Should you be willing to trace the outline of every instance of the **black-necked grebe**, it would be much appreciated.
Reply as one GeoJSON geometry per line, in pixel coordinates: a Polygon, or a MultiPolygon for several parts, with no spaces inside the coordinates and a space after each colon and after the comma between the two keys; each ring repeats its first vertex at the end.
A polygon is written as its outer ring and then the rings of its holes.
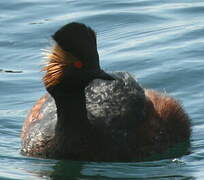
{"type": "Polygon", "coordinates": [[[95,32],[89,27],[80,23],[71,23],[64,26],[52,36],[56,43],[50,53],[48,53],[49,63],[42,69],[46,72],[43,81],[48,92],[49,93],[44,96],[36,103],[25,121],[22,131],[22,153],[26,155],[40,157],[60,159],[84,160],[93,161],[132,161],[143,160],[155,154],[164,153],[170,148],[179,143],[188,142],[191,134],[190,121],[188,116],[178,102],[165,94],[142,88],[130,74],[121,72],[108,74],[101,70],[98,56],[95,32]]]}

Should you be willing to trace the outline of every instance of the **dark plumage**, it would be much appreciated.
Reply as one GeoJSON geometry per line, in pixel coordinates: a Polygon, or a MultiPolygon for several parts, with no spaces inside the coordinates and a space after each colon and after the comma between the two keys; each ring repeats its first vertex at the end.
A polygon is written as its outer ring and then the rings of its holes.
{"type": "Polygon", "coordinates": [[[64,26],[53,35],[53,38],[56,42],[52,51],[48,53],[49,63],[42,69],[45,71],[44,82],[48,93],[40,99],[32,109],[25,122],[22,131],[22,153],[26,155],[49,158],[97,161],[131,161],[144,160],[156,154],[164,153],[170,148],[175,146],[176,144],[188,142],[191,134],[189,117],[178,102],[165,94],[159,93],[152,90],[143,89],[130,74],[120,72],[108,74],[101,70],[99,63],[95,33],[91,28],[79,23],[71,23],[64,26]]]}

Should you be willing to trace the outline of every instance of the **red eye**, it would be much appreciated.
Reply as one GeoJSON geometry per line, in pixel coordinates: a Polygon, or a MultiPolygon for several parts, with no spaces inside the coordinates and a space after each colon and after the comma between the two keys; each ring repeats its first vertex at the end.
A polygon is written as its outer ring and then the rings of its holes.
{"type": "Polygon", "coordinates": [[[76,67],[78,69],[82,68],[83,66],[82,62],[80,61],[76,61],[75,63],[74,61],[74,65],[73,63],[74,67],[76,67]]]}

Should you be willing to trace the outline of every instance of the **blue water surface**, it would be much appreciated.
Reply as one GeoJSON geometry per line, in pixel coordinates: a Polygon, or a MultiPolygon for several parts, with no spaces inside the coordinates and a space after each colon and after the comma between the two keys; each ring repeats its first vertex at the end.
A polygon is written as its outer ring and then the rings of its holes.
{"type": "Polygon", "coordinates": [[[177,180],[204,179],[204,61],[204,0],[198,0],[126,0],[100,0],[96,1],[88,0],[42,0],[0,0],[0,113],[0,179],[4,180],[65,179],[89,180],[120,179],[140,179],[165,180],[170,179],[177,180]],[[48,160],[27,157],[20,155],[20,133],[23,122],[29,110],[38,98],[46,92],[41,81],[42,75],[41,69],[44,63],[40,50],[48,47],[53,43],[50,37],[60,26],[73,21],[78,21],[88,24],[96,30],[98,38],[98,46],[102,67],[108,71],[130,71],[144,87],[168,93],[182,102],[184,107],[192,119],[191,153],[174,159],[168,159],[146,162],[124,163],[103,163],[48,160]]]}

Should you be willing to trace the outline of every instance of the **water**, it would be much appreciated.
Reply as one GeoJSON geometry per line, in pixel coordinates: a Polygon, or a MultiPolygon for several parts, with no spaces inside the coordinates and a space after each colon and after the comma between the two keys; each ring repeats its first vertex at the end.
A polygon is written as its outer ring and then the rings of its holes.
{"type": "Polygon", "coordinates": [[[82,1],[66,0],[57,1],[51,0],[10,0],[0,0],[0,63],[0,150],[0,179],[18,179],[22,180],[45,179],[78,179],[82,180],[95,179],[101,180],[108,179],[160,179],[164,180],[171,179],[175,180],[204,179],[204,118],[204,79],[204,6],[204,2],[200,0],[173,0],[169,1],[147,0],[117,0],[82,1]],[[130,71],[144,87],[151,88],[161,91],[165,91],[181,101],[192,119],[192,123],[191,154],[173,159],[166,159],[158,161],[130,163],[103,163],[48,160],[25,157],[19,154],[20,146],[20,137],[21,127],[28,111],[39,97],[46,92],[41,82],[42,75],[41,70],[43,62],[40,49],[49,47],[52,42],[50,37],[60,26],[72,21],[78,21],[88,24],[97,31],[101,64],[105,70],[114,71],[130,71]]]}

